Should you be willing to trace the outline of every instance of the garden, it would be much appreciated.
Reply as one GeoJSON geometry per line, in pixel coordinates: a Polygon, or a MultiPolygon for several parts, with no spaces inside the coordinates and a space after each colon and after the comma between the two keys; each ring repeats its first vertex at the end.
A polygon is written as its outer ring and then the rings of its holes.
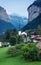
{"type": "Polygon", "coordinates": [[[41,65],[40,56],[39,51],[38,53],[39,50],[36,46],[36,44],[30,43],[26,44],[17,44],[14,46],[10,47],[0,48],[0,65],[41,65]]]}

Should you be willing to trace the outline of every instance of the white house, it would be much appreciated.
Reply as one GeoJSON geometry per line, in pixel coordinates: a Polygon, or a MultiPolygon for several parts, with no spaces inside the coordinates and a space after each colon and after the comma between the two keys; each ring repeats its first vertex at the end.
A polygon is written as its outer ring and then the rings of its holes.
{"type": "Polygon", "coordinates": [[[24,40],[24,42],[31,42],[31,40],[29,36],[27,36],[24,40]]]}
{"type": "Polygon", "coordinates": [[[19,31],[18,34],[22,36],[25,36],[24,41],[25,42],[31,42],[30,37],[26,35],[28,34],[25,32],[23,32],[19,31]]]}
{"type": "Polygon", "coordinates": [[[19,35],[23,35],[27,36],[27,34],[28,33],[19,31],[18,34],[19,35]]]}
{"type": "Polygon", "coordinates": [[[2,46],[2,42],[0,42],[0,48],[2,46]]]}

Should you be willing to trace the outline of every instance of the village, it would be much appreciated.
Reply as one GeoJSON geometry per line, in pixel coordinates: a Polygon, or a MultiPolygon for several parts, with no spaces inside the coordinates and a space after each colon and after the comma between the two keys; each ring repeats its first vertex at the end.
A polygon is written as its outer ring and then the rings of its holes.
{"type": "Polygon", "coordinates": [[[41,0],[5,0],[7,1],[3,0],[0,0],[0,65],[41,65],[41,0]]]}

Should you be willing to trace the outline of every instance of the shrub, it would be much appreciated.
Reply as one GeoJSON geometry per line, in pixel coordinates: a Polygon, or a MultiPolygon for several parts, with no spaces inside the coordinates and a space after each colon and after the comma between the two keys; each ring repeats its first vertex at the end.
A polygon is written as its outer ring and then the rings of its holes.
{"type": "Polygon", "coordinates": [[[20,55],[22,55],[24,59],[33,61],[40,60],[41,60],[41,53],[40,55],[38,51],[40,50],[36,47],[36,44],[30,43],[27,44],[17,44],[13,47],[11,47],[9,48],[7,54],[8,52],[8,56],[12,57],[20,55]]]}
{"type": "Polygon", "coordinates": [[[20,49],[21,51],[21,48],[25,45],[23,44],[16,44],[15,47],[16,49],[20,49]]]}
{"type": "Polygon", "coordinates": [[[41,61],[41,53],[39,53],[39,61],[41,61]]]}
{"type": "Polygon", "coordinates": [[[14,47],[10,47],[7,52],[8,56],[12,56],[11,57],[15,56],[15,51],[16,51],[15,47],[13,48],[14,47]]]}
{"type": "Polygon", "coordinates": [[[23,53],[23,57],[28,60],[29,59],[30,61],[30,59],[34,61],[37,60],[38,60],[39,55],[38,51],[39,49],[35,46],[37,45],[30,43],[32,44],[28,43],[30,44],[26,44],[22,47],[23,53]]]}
{"type": "Polygon", "coordinates": [[[14,47],[10,47],[7,52],[8,56],[12,57],[17,56],[22,54],[22,50],[21,49],[22,45],[15,45],[14,47]]]}

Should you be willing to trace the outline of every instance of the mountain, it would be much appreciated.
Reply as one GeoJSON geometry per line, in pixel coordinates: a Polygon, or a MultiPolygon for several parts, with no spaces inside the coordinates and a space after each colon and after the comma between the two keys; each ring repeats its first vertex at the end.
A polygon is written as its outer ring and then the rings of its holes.
{"type": "Polygon", "coordinates": [[[25,26],[28,22],[26,17],[22,17],[17,15],[11,15],[9,16],[4,8],[0,6],[0,35],[3,35],[4,34],[6,30],[13,29],[19,30],[19,26],[21,28],[25,26]]]}
{"type": "Polygon", "coordinates": [[[9,22],[10,20],[8,15],[6,11],[3,7],[0,6],[0,35],[3,35],[4,34],[6,30],[13,29],[15,29],[15,27],[13,26],[14,25],[9,22]]]}
{"type": "Polygon", "coordinates": [[[40,7],[41,7],[41,0],[37,0],[32,4],[37,6],[40,7]]]}
{"type": "Polygon", "coordinates": [[[28,18],[29,22],[38,17],[41,13],[41,0],[36,0],[34,3],[29,6],[27,10],[28,12],[28,18]]]}
{"type": "Polygon", "coordinates": [[[6,30],[13,29],[14,29],[14,26],[10,23],[3,20],[0,20],[0,35],[3,35],[4,34],[6,30]]]}
{"type": "Polygon", "coordinates": [[[41,27],[41,13],[37,18],[30,22],[24,27],[23,28],[22,30],[24,31],[29,29],[33,29],[31,30],[36,29],[37,29],[40,24],[41,27]]]}
{"type": "Polygon", "coordinates": [[[28,10],[28,24],[22,29],[24,30],[31,29],[35,29],[40,25],[41,27],[41,0],[36,0],[34,3],[29,6],[27,10],[28,10]]]}
{"type": "Polygon", "coordinates": [[[4,20],[5,21],[9,21],[10,20],[8,15],[6,11],[3,7],[0,6],[0,19],[4,20]]]}
{"type": "Polygon", "coordinates": [[[14,26],[16,29],[17,30],[19,30],[19,28],[23,28],[28,22],[28,19],[26,17],[22,17],[17,15],[10,15],[10,20],[12,21],[10,21],[14,26]]]}

